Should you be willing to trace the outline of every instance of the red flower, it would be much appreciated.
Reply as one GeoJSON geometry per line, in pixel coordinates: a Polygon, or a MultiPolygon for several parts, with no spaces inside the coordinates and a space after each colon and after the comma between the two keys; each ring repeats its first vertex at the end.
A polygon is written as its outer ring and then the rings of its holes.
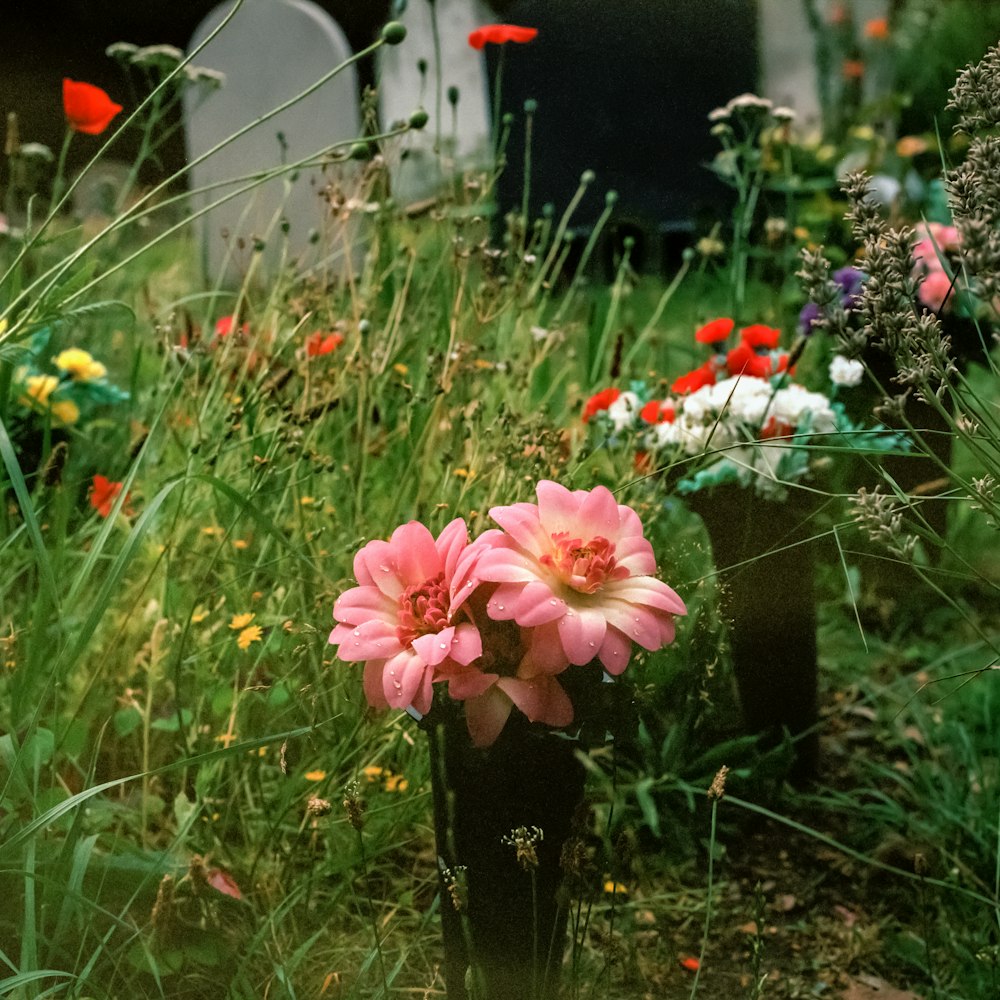
{"type": "Polygon", "coordinates": [[[714,365],[711,360],[698,368],[676,379],[670,388],[674,394],[683,395],[693,392],[705,386],[714,385],[717,380],[717,373],[714,365]]]}
{"type": "Polygon", "coordinates": [[[503,24],[494,24],[477,28],[468,35],[468,42],[474,49],[481,50],[487,43],[504,44],[508,42],[525,43],[532,41],[538,35],[538,30],[534,28],[503,24]]]}
{"type": "Polygon", "coordinates": [[[731,318],[722,317],[714,320],[700,327],[695,334],[695,340],[700,343],[710,344],[725,340],[733,330],[734,322],[731,318]]]}
{"type": "Polygon", "coordinates": [[[782,437],[787,437],[791,435],[794,429],[791,424],[772,415],[764,425],[760,431],[759,436],[759,440],[765,440],[782,437]]]}
{"type": "Polygon", "coordinates": [[[740,334],[743,342],[752,348],[764,347],[770,349],[777,348],[780,337],[780,329],[770,327],[764,324],[755,324],[741,329],[740,334]]]}
{"type": "Polygon", "coordinates": [[[644,405],[640,412],[640,418],[647,423],[651,424],[664,423],[672,423],[675,419],[675,410],[672,404],[667,402],[653,400],[644,405]]]}
{"type": "Polygon", "coordinates": [[[335,333],[325,335],[321,332],[316,332],[307,338],[305,344],[307,357],[313,357],[323,355],[330,353],[334,350],[342,343],[344,339],[342,335],[335,333]]]}
{"type": "MultiPolygon", "coordinates": [[[[217,337],[224,338],[230,335],[233,331],[236,321],[236,317],[232,315],[228,315],[220,318],[215,325],[215,333],[217,337]]],[[[244,336],[249,335],[249,323],[243,323],[239,328],[239,333],[244,336]]]]}
{"type": "Polygon", "coordinates": [[[847,80],[859,80],[863,78],[865,71],[865,66],[863,61],[856,59],[844,59],[842,66],[842,75],[847,80]]]}
{"type": "Polygon", "coordinates": [[[746,341],[742,341],[737,347],[728,352],[726,360],[727,369],[730,376],[745,375],[760,377],[767,377],[772,374],[772,363],[769,355],[758,355],[746,341]]]}
{"type": "MultiPolygon", "coordinates": [[[[89,494],[90,505],[105,519],[109,516],[114,505],[123,488],[123,483],[110,481],[104,475],[94,475],[89,494]]],[[[130,497],[130,494],[126,494],[126,503],[130,497]]]]}
{"type": "Polygon", "coordinates": [[[93,85],[63,78],[63,95],[64,111],[69,127],[78,132],[93,135],[103,133],[114,117],[123,110],[122,106],[112,101],[105,91],[93,85]]]}
{"type": "Polygon", "coordinates": [[[585,405],[582,418],[584,423],[590,422],[588,421],[599,412],[606,410],[617,400],[620,395],[620,389],[612,387],[600,391],[590,398],[585,405]]]}
{"type": "Polygon", "coordinates": [[[700,963],[698,959],[692,956],[683,956],[678,959],[680,964],[685,970],[694,972],[698,970],[700,966],[700,963]]]}
{"type": "Polygon", "coordinates": [[[884,17],[879,17],[867,21],[864,26],[864,37],[875,40],[884,40],[888,39],[890,34],[889,27],[888,18],[884,17]]]}

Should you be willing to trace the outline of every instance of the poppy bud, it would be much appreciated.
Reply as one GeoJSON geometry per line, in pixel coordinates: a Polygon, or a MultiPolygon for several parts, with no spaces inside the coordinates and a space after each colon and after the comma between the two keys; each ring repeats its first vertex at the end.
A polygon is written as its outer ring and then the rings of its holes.
{"type": "Polygon", "coordinates": [[[447,100],[453,107],[457,106],[459,100],[460,92],[458,87],[452,85],[447,88],[447,100]]]}
{"type": "Polygon", "coordinates": [[[530,98],[524,101],[524,112],[529,115],[534,114],[537,110],[537,100],[530,98]]]}
{"type": "Polygon", "coordinates": [[[363,141],[359,141],[352,144],[349,151],[350,158],[354,160],[367,160],[371,158],[371,152],[369,144],[363,141]]]}
{"type": "Polygon", "coordinates": [[[505,127],[511,127],[513,124],[515,119],[513,114],[507,111],[502,117],[502,125],[505,127]]]}
{"type": "Polygon", "coordinates": [[[592,183],[596,180],[596,173],[591,169],[587,169],[582,174],[580,178],[580,184],[584,185],[588,185],[592,183]]]}
{"type": "Polygon", "coordinates": [[[383,28],[381,34],[382,40],[389,45],[397,45],[403,42],[407,33],[406,27],[401,23],[397,21],[389,21],[383,28]]]}
{"type": "Polygon", "coordinates": [[[419,130],[424,128],[427,124],[429,119],[429,114],[422,108],[413,112],[409,119],[409,125],[412,129],[419,130]]]}
{"type": "Polygon", "coordinates": [[[606,192],[605,201],[607,207],[612,207],[617,203],[619,196],[616,190],[612,189],[606,192]]]}

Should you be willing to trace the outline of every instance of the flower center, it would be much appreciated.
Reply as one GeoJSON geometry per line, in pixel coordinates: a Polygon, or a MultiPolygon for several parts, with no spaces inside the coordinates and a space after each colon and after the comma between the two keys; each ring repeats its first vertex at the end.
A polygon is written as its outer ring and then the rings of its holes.
{"type": "Polygon", "coordinates": [[[450,624],[448,590],[444,585],[444,573],[439,573],[436,577],[429,579],[418,585],[413,585],[405,589],[399,599],[397,638],[405,647],[421,635],[436,633],[442,630],[450,624]]]}
{"type": "Polygon", "coordinates": [[[541,557],[540,562],[554,571],[563,582],[579,592],[593,593],[609,580],[619,580],[629,577],[628,569],[616,564],[614,543],[601,536],[597,536],[584,543],[582,539],[569,537],[569,532],[558,532],[551,535],[553,551],[541,557]]]}

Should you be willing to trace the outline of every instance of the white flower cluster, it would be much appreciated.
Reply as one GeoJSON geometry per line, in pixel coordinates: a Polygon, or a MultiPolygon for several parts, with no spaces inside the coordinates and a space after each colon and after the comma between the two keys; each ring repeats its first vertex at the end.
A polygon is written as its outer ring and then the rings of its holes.
{"type": "Polygon", "coordinates": [[[837,430],[836,418],[829,399],[824,395],[791,383],[776,389],[768,379],[749,376],[735,376],[702,388],[686,396],[666,401],[674,410],[674,420],[656,424],[649,429],[644,444],[650,451],[677,450],[691,456],[709,452],[719,452],[719,460],[736,464],[739,478],[762,492],[780,492],[780,483],[801,474],[805,467],[801,447],[810,436],[832,433],[837,430]],[[797,450],[795,462],[784,461],[797,450]]]}
{"type": "Polygon", "coordinates": [[[842,355],[838,354],[833,357],[829,366],[829,377],[834,386],[854,387],[860,384],[864,376],[864,366],[861,361],[849,359],[842,355]]]}

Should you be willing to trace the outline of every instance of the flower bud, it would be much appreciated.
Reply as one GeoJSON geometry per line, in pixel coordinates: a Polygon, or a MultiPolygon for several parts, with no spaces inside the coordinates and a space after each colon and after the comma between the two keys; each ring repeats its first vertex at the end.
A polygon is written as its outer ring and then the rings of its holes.
{"type": "Polygon", "coordinates": [[[386,23],[382,30],[381,35],[383,41],[389,45],[398,45],[405,39],[407,32],[406,27],[401,23],[397,21],[391,21],[386,23]]]}
{"type": "Polygon", "coordinates": [[[409,125],[412,129],[419,130],[423,129],[427,125],[429,118],[428,114],[424,109],[420,108],[412,113],[409,119],[409,125]]]}

